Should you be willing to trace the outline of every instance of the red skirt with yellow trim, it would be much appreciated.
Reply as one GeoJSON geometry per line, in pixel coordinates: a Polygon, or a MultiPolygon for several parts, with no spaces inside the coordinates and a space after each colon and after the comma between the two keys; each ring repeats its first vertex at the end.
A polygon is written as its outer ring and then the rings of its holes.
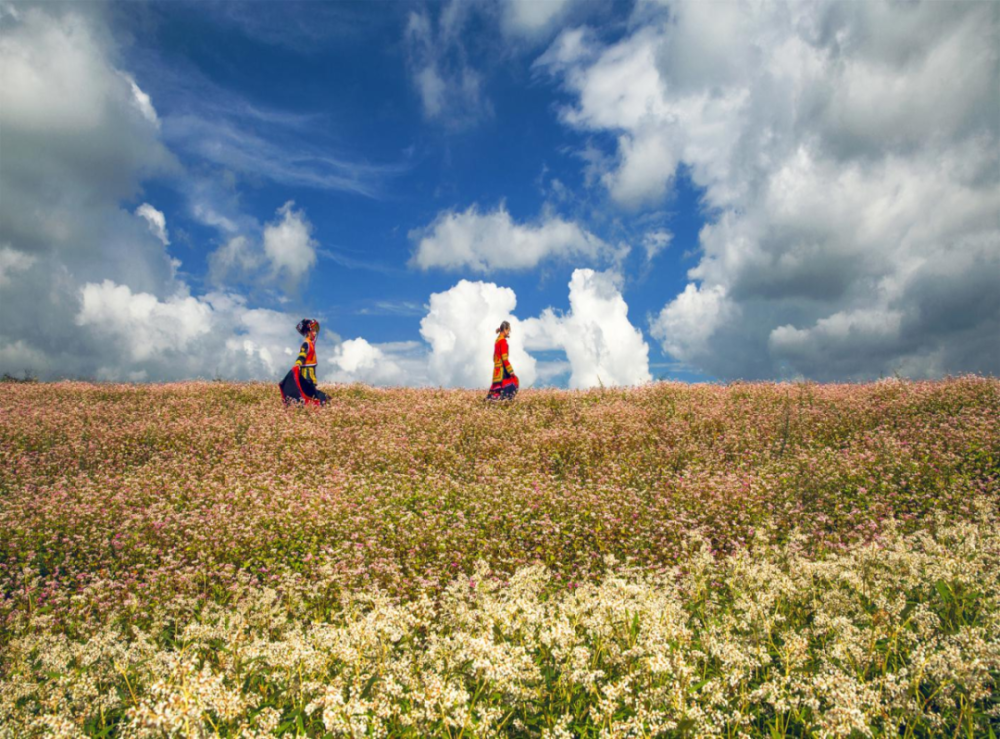
{"type": "Polygon", "coordinates": [[[519,387],[519,382],[515,374],[504,378],[500,381],[492,384],[487,395],[487,400],[504,400],[511,399],[517,394],[519,387]]]}

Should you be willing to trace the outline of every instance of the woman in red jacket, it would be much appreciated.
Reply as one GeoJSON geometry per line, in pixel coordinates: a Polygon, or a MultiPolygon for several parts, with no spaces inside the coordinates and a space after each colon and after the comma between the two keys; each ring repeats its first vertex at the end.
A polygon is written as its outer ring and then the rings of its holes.
{"type": "Polygon", "coordinates": [[[317,388],[315,342],[320,329],[319,321],[304,318],[297,326],[297,330],[305,339],[301,346],[297,361],[279,385],[283,401],[287,404],[299,402],[309,405],[322,405],[328,400],[328,396],[317,388]]]}
{"type": "Polygon", "coordinates": [[[508,346],[507,339],[510,335],[511,329],[509,322],[503,321],[496,331],[497,335],[494,351],[494,370],[492,384],[487,396],[487,400],[505,400],[513,398],[517,392],[520,385],[508,358],[508,346]]]}

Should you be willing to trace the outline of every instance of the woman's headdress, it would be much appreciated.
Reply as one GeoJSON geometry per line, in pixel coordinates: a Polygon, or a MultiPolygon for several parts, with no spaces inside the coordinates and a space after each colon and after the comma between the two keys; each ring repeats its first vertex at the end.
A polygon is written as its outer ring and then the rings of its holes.
{"type": "Polygon", "coordinates": [[[306,336],[311,330],[315,330],[318,332],[320,328],[320,323],[316,320],[306,318],[302,320],[297,324],[296,329],[302,336],[306,336]]]}

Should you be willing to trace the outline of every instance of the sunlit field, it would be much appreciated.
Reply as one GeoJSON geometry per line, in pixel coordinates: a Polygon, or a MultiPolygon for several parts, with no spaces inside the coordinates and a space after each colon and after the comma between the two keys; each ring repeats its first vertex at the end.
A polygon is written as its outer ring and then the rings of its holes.
{"type": "Polygon", "coordinates": [[[666,383],[631,390],[524,390],[512,404],[484,404],[483,392],[327,386],[332,402],[325,408],[283,408],[274,384],[0,384],[0,736],[169,736],[644,737],[648,736],[993,737],[1000,726],[1000,380],[966,377],[927,383],[682,385],[666,383]]]}

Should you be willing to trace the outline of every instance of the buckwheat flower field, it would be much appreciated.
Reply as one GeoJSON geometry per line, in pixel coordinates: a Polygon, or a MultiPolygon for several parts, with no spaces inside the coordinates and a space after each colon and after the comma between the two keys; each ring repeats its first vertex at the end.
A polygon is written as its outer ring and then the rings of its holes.
{"type": "Polygon", "coordinates": [[[663,383],[635,389],[580,392],[527,390],[511,405],[485,405],[480,392],[332,387],[327,408],[283,408],[272,384],[191,383],[170,385],[8,384],[0,392],[0,737],[265,737],[681,737],[995,737],[1000,730],[1000,381],[972,376],[935,382],[884,381],[860,385],[769,384],[699,385],[663,383]]]}

